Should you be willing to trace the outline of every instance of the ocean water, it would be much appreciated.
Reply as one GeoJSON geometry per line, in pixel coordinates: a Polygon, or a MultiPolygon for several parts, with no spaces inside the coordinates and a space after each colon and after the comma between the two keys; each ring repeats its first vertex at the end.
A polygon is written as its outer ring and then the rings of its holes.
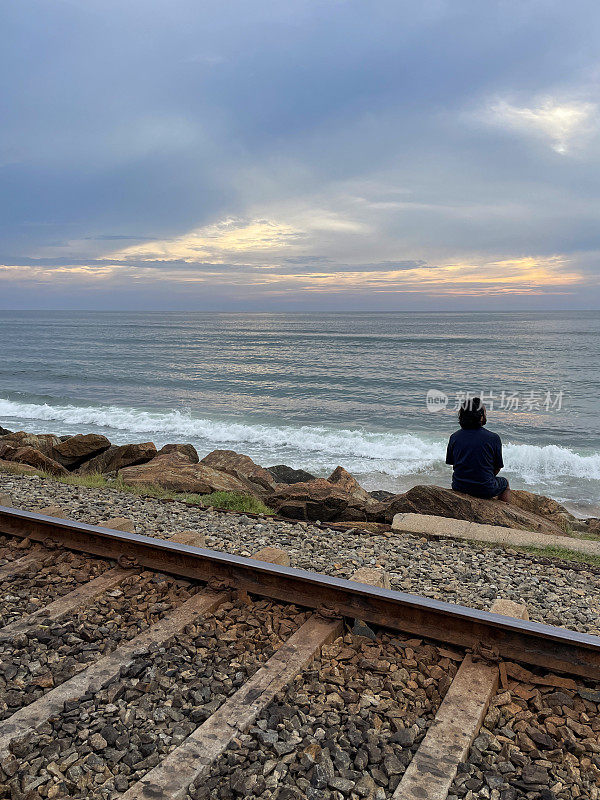
{"type": "Polygon", "coordinates": [[[368,487],[400,492],[418,483],[450,484],[450,469],[444,465],[445,443],[456,426],[456,405],[465,393],[483,394],[488,404],[488,427],[502,435],[507,476],[513,486],[551,495],[579,514],[600,514],[600,312],[506,313],[291,314],[0,312],[0,424],[11,429],[67,434],[98,431],[117,443],[152,440],[159,446],[172,441],[192,442],[202,456],[214,448],[231,448],[249,455],[264,466],[284,463],[325,476],[340,463],[368,487]]]}

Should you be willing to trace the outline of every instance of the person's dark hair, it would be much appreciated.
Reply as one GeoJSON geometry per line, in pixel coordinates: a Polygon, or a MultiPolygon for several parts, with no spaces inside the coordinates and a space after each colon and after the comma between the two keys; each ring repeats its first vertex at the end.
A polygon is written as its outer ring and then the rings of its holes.
{"type": "Polygon", "coordinates": [[[459,409],[458,418],[461,428],[466,429],[477,429],[483,425],[484,415],[484,408],[479,397],[464,400],[459,409]]]}

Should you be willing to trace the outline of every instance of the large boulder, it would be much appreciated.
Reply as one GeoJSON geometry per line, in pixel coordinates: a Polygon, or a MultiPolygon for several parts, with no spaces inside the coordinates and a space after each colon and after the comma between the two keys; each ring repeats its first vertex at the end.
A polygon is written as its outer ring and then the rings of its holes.
{"type": "Polygon", "coordinates": [[[0,427],[0,437],[12,434],[12,431],[1,426],[0,427]]]}
{"type": "Polygon", "coordinates": [[[60,438],[53,434],[35,434],[21,431],[10,433],[10,432],[0,438],[0,444],[9,444],[15,447],[32,447],[47,456],[52,457],[53,448],[60,443],[60,438]]]}
{"type": "Polygon", "coordinates": [[[2,443],[0,446],[0,458],[4,460],[16,463],[29,465],[35,469],[57,475],[67,475],[68,471],[63,466],[33,447],[27,446],[14,446],[10,444],[2,443]]]}
{"type": "Polygon", "coordinates": [[[176,452],[185,456],[190,463],[199,463],[199,457],[197,452],[193,445],[184,443],[180,444],[177,443],[173,444],[165,444],[158,452],[159,456],[161,454],[176,452]]]}
{"type": "Polygon", "coordinates": [[[369,512],[369,519],[379,522],[391,523],[395,514],[411,512],[438,516],[500,526],[556,534],[564,533],[563,529],[548,519],[516,506],[496,500],[489,500],[477,498],[438,486],[418,485],[406,492],[395,496],[391,499],[380,503],[369,512]]]}
{"type": "Polygon", "coordinates": [[[511,504],[523,510],[544,518],[566,531],[579,522],[576,517],[569,512],[566,508],[556,501],[548,497],[523,490],[511,490],[511,504]]]}
{"type": "Polygon", "coordinates": [[[366,521],[369,510],[377,507],[377,501],[369,495],[348,472],[341,467],[337,467],[327,479],[319,478],[304,482],[278,486],[270,502],[275,511],[284,516],[304,520],[318,520],[326,522],[353,520],[366,521]]]}
{"type": "Polygon", "coordinates": [[[267,468],[267,471],[271,473],[276,483],[289,484],[287,485],[315,480],[316,476],[302,469],[294,469],[285,465],[276,465],[267,468]]]}
{"type": "Polygon", "coordinates": [[[200,463],[218,471],[226,473],[247,484],[254,494],[261,496],[270,496],[277,486],[275,480],[269,471],[258,465],[248,456],[229,450],[215,450],[202,459],[200,463]]]}
{"type": "Polygon", "coordinates": [[[75,469],[85,461],[108,449],[112,443],[104,436],[97,434],[79,434],[70,437],[54,446],[52,452],[52,457],[61,464],[70,469],[75,469]]]}
{"type": "Polygon", "coordinates": [[[346,516],[350,511],[350,498],[344,491],[324,478],[318,478],[310,481],[288,485],[280,485],[270,500],[270,506],[280,515],[294,519],[307,520],[317,520],[328,522],[352,518],[359,519],[366,519],[365,511],[356,510],[357,516],[351,517],[346,516]]]}
{"type": "Polygon", "coordinates": [[[376,506],[377,502],[358,482],[353,476],[342,467],[338,466],[327,479],[330,482],[347,494],[352,500],[351,506],[359,506],[367,510],[376,506]]]}
{"type": "Polygon", "coordinates": [[[102,473],[115,472],[123,468],[148,462],[157,455],[157,450],[153,442],[143,442],[145,443],[129,444],[119,446],[113,445],[98,455],[84,462],[76,471],[81,474],[102,473]]]}
{"type": "Polygon", "coordinates": [[[174,492],[187,493],[207,494],[217,491],[223,491],[249,494],[249,486],[235,477],[226,473],[217,471],[202,463],[191,464],[185,455],[175,452],[158,455],[150,461],[141,465],[128,467],[120,470],[118,474],[126,484],[135,485],[157,485],[174,492]]]}

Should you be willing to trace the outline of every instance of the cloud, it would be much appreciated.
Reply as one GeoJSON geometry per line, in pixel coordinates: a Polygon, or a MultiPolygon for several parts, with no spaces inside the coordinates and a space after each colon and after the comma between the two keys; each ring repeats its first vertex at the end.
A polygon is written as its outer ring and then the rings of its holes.
{"type": "MultiPolygon", "coordinates": [[[[279,208],[280,218],[275,220],[270,214],[272,210],[267,208],[266,215],[249,218],[228,217],[175,238],[148,242],[129,246],[112,253],[107,257],[115,261],[177,259],[190,262],[207,259],[216,262],[237,261],[241,263],[252,263],[267,267],[273,264],[274,260],[302,258],[299,254],[318,247],[323,240],[332,239],[336,241],[350,235],[364,235],[370,230],[363,222],[352,219],[332,209],[296,206],[292,208],[279,208]]],[[[307,253],[309,259],[315,258],[307,253]]]]}
{"type": "Polygon", "coordinates": [[[99,235],[83,237],[87,240],[98,241],[116,241],[133,240],[137,242],[145,240],[153,240],[157,237],[132,235],[122,234],[124,235],[102,234],[99,235]]]}
{"type": "Polygon", "coordinates": [[[537,99],[531,106],[519,106],[504,100],[496,100],[487,110],[486,115],[491,123],[519,133],[549,141],[553,150],[561,155],[565,155],[582,144],[597,127],[598,119],[598,107],[596,103],[575,101],[560,101],[552,97],[537,99]]]}
{"type": "Polygon", "coordinates": [[[120,262],[99,260],[92,264],[65,263],[43,264],[42,260],[27,264],[0,265],[0,280],[16,280],[31,284],[66,282],[93,283],[111,282],[116,286],[148,282],[172,288],[179,286],[226,287],[235,292],[237,287],[245,287],[251,293],[260,292],[264,297],[309,295],[326,295],[330,292],[351,297],[360,293],[379,294],[426,294],[439,297],[463,297],[526,296],[568,294],[585,280],[585,276],[564,257],[556,255],[551,257],[521,257],[491,261],[479,260],[468,263],[454,262],[431,264],[420,261],[386,262],[350,265],[313,262],[305,265],[287,263],[272,265],[270,269],[251,264],[211,263],[182,260],[124,259],[120,262]]]}
{"type": "Polygon", "coordinates": [[[175,259],[192,262],[207,259],[219,261],[238,256],[244,261],[251,255],[265,256],[284,251],[289,252],[303,236],[302,232],[287,224],[267,219],[254,219],[248,220],[229,217],[210,225],[206,226],[172,239],[154,241],[150,243],[133,245],[113,253],[108,257],[114,261],[127,261],[136,260],[141,262],[162,259],[175,259]]]}
{"type": "Polygon", "coordinates": [[[596,134],[598,111],[592,90],[597,60],[598,4],[585,0],[578,15],[561,3],[492,4],[439,0],[410,5],[386,0],[373,4],[303,0],[288,5],[272,0],[198,6],[190,0],[135,0],[108,8],[100,2],[48,4],[43,0],[7,6],[0,57],[0,87],[6,112],[0,132],[0,304],[33,302],[37,285],[43,298],[98,297],[109,307],[127,297],[163,308],[174,294],[193,305],[252,307],[263,298],[321,304],[336,296],[342,308],[362,308],[371,301],[413,308],[418,295],[442,297],[549,297],[565,292],[566,303],[587,302],[599,271],[600,139],[596,134]],[[540,144],[520,148],[515,141],[540,144]]]}

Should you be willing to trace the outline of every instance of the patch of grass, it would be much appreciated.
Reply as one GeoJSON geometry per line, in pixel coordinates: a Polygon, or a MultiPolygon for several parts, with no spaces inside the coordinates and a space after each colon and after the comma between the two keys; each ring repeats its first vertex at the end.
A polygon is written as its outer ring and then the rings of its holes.
{"type": "Polygon", "coordinates": [[[181,495],[172,492],[157,485],[149,484],[130,485],[123,482],[122,478],[119,477],[108,482],[108,486],[113,489],[139,496],[147,496],[159,499],[181,499],[181,495]]]}
{"type": "Polygon", "coordinates": [[[100,473],[91,473],[84,475],[55,476],[44,474],[44,478],[49,477],[55,481],[63,484],[79,486],[86,488],[106,488],[109,484],[105,476],[100,473]]]}
{"type": "Polygon", "coordinates": [[[183,496],[187,502],[196,502],[198,499],[202,505],[223,509],[260,514],[273,514],[274,512],[258,499],[250,495],[246,495],[233,492],[226,492],[222,491],[204,495],[187,495],[183,496]]]}
{"type": "MultiPolygon", "coordinates": [[[[40,471],[36,471],[36,475],[46,480],[53,482],[93,489],[110,489],[143,497],[150,497],[158,499],[173,499],[203,507],[211,506],[220,509],[269,515],[275,513],[258,499],[252,496],[231,492],[216,492],[209,494],[176,493],[165,489],[159,486],[146,484],[135,485],[125,484],[121,478],[110,478],[100,473],[91,473],[84,475],[74,474],[58,476],[40,471]]],[[[1,466],[0,472],[11,474],[32,474],[19,469],[19,465],[15,464],[14,468],[1,466]]]]}
{"type": "Polygon", "coordinates": [[[595,566],[600,567],[600,556],[591,555],[556,546],[548,546],[541,548],[526,545],[512,548],[526,553],[540,556],[568,561],[573,561],[581,563],[586,563],[595,566]]]}
{"type": "Polygon", "coordinates": [[[466,540],[460,540],[461,545],[470,546],[476,549],[482,548],[491,550],[499,548],[503,550],[509,550],[518,552],[524,554],[549,558],[564,561],[568,561],[588,564],[592,566],[600,567],[600,556],[596,556],[574,551],[568,548],[548,545],[544,547],[538,547],[530,545],[512,545],[464,539],[466,540]]]}
{"type": "Polygon", "coordinates": [[[159,498],[175,496],[159,486],[147,485],[131,485],[125,484],[121,478],[110,478],[98,472],[83,475],[77,474],[62,475],[58,476],[46,473],[39,473],[43,478],[64,484],[93,489],[104,488],[112,489],[142,496],[148,495],[159,498]]]}
{"type": "Polygon", "coordinates": [[[574,527],[568,520],[564,525],[564,531],[569,538],[581,539],[597,541],[600,540],[600,533],[597,533],[580,529],[580,527],[574,527]]]}
{"type": "Polygon", "coordinates": [[[596,541],[600,540],[600,534],[592,531],[588,531],[577,529],[573,529],[570,525],[567,534],[570,538],[591,540],[596,541]]]}
{"type": "Polygon", "coordinates": [[[600,541],[600,534],[595,533],[591,532],[589,533],[583,532],[579,532],[575,534],[574,533],[572,538],[587,539],[585,540],[600,541]]]}

